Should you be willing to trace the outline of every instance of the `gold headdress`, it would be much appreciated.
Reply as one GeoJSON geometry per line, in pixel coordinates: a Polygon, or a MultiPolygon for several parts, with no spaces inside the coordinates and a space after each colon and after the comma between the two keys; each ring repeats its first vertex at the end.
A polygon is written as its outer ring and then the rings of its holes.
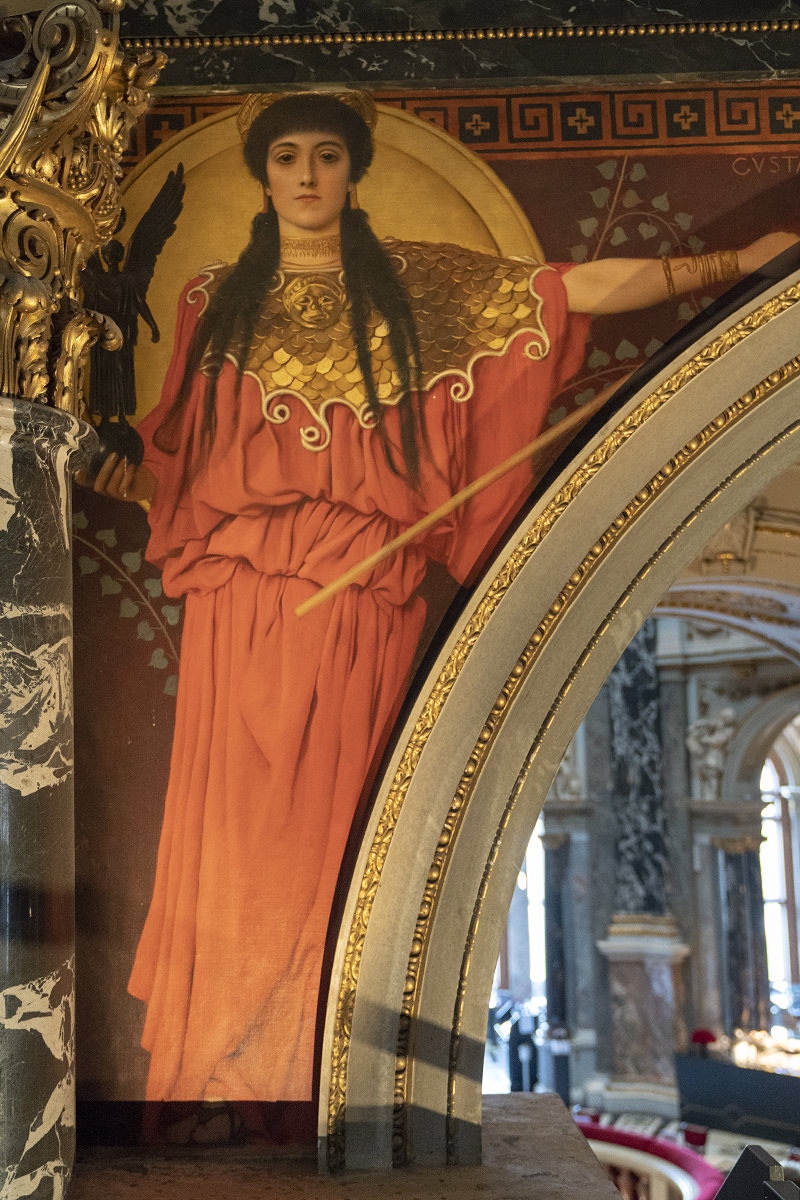
{"type": "Polygon", "coordinates": [[[255,118],[278,101],[295,95],[299,96],[304,95],[326,97],[339,101],[354,110],[364,121],[372,134],[377,124],[377,108],[371,97],[365,92],[352,90],[340,92],[325,91],[307,92],[259,93],[249,95],[242,104],[237,117],[237,129],[244,142],[255,118]]]}

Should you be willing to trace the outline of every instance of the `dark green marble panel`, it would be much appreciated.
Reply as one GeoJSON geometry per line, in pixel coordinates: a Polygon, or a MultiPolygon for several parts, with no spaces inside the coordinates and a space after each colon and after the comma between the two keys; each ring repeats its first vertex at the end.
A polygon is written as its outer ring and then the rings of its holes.
{"type": "Polygon", "coordinates": [[[342,81],[371,84],[407,81],[543,80],[623,77],[630,79],[733,76],[766,78],[800,70],[800,34],[795,6],[751,0],[721,0],[712,7],[703,0],[682,0],[671,6],[636,3],[631,0],[588,0],[568,6],[536,0],[497,0],[489,10],[482,0],[423,0],[417,4],[357,3],[335,0],[317,4],[304,0],[175,0],[167,6],[148,0],[130,0],[122,19],[123,38],[163,40],[171,59],[160,80],[161,88],[204,87],[267,87],[278,84],[342,81]],[[193,39],[256,39],[257,45],[189,45],[193,39]],[[492,36],[498,30],[515,36],[492,36]],[[328,44],[312,44],[323,37],[328,44]]]}

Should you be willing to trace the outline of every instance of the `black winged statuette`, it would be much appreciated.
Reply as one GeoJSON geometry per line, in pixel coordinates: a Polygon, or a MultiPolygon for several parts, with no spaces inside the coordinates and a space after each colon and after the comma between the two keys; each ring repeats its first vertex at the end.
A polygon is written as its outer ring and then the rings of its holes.
{"type": "Polygon", "coordinates": [[[127,419],[136,412],[136,395],[134,357],[140,318],[149,326],[153,343],[160,339],[160,331],[146,300],[157,258],[173,232],[182,209],[185,189],[182,164],[171,172],[133,232],[126,253],[122,243],[114,237],[88,259],[83,276],[85,308],[111,317],[123,335],[120,350],[108,351],[99,343],[91,348],[89,401],[91,413],[99,419],[100,450],[89,472],[94,476],[112,450],[138,466],[143,457],[143,442],[127,419]]]}

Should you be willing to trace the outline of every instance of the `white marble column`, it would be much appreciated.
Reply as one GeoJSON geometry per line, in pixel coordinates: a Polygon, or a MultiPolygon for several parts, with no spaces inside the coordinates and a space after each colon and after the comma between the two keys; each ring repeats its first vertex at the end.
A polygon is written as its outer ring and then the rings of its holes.
{"type": "Polygon", "coordinates": [[[70,471],[82,461],[96,439],[87,426],[62,411],[27,402],[0,397],[0,1093],[0,1197],[9,1200],[35,1195],[61,1200],[70,1181],[75,1141],[74,1017],[74,902],[71,527],[70,471]]]}

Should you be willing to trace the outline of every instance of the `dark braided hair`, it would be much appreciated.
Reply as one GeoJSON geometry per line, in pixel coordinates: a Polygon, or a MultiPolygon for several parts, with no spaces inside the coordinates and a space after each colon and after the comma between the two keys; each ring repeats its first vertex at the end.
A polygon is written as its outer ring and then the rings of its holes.
{"type": "MultiPolygon", "coordinates": [[[[422,423],[414,397],[421,395],[421,361],[416,327],[409,300],[386,251],[373,232],[363,210],[351,208],[349,195],[341,215],[341,252],[345,285],[350,304],[351,328],[369,410],[377,424],[391,469],[400,474],[384,430],[384,408],[378,399],[369,349],[368,321],[374,310],[386,321],[392,355],[400,381],[399,409],[402,457],[410,480],[415,486],[419,476],[418,436],[422,423]]],[[[231,272],[220,283],[198,323],[189,346],[183,378],[171,410],[154,437],[159,449],[175,453],[175,435],[190,392],[193,378],[205,356],[211,360],[204,396],[203,436],[206,455],[216,426],[217,380],[226,356],[231,353],[237,363],[236,399],[241,391],[243,372],[253,343],[255,328],[269,290],[273,286],[280,261],[280,240],[277,216],[270,201],[268,211],[257,214],[252,223],[250,240],[231,272]]],[[[372,161],[373,149],[370,130],[358,112],[331,95],[302,93],[282,97],[254,119],[245,141],[244,158],[250,172],[263,186],[267,183],[267,152],[272,143],[294,132],[321,131],[341,136],[349,151],[351,182],[358,183],[372,161]]]]}

